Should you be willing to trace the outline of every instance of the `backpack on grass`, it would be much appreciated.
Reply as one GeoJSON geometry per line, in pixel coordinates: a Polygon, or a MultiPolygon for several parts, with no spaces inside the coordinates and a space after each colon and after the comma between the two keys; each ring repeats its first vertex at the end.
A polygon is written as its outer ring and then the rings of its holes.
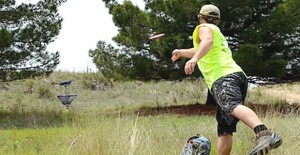
{"type": "Polygon", "coordinates": [[[211,148],[211,144],[209,139],[199,134],[196,134],[198,135],[189,138],[186,143],[183,151],[181,155],[209,155],[210,153],[211,148]]]}

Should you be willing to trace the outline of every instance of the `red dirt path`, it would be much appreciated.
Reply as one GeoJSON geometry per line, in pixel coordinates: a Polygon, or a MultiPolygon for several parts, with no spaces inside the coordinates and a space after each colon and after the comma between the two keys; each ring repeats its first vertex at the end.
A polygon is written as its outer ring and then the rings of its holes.
{"type": "MultiPolygon", "coordinates": [[[[134,112],[142,116],[155,115],[165,114],[169,113],[181,115],[215,115],[216,107],[211,105],[195,104],[191,105],[187,105],[175,106],[164,107],[148,108],[143,108],[136,111],[134,112]]],[[[247,106],[254,110],[256,112],[260,114],[266,114],[270,112],[271,113],[286,114],[291,113],[300,114],[300,106],[298,105],[291,105],[287,104],[273,105],[253,104],[248,104],[247,106]]]]}

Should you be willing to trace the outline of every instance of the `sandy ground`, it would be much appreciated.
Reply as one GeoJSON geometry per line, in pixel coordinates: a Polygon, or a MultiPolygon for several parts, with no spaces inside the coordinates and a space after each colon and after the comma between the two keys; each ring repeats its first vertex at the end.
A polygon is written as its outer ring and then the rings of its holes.
{"type": "Polygon", "coordinates": [[[293,85],[285,84],[279,84],[281,85],[276,85],[267,87],[262,90],[263,93],[269,96],[273,96],[278,97],[284,99],[286,99],[287,102],[291,104],[300,104],[300,84],[293,85]]]}

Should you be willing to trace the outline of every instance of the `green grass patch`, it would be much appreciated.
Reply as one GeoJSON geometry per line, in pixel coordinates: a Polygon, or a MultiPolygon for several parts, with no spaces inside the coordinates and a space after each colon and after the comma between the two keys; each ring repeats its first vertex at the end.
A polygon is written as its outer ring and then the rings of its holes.
{"type": "MultiPolygon", "coordinates": [[[[199,103],[203,104],[206,99],[207,89],[202,79],[178,81],[152,81],[146,82],[136,81],[114,82],[109,87],[92,89],[87,89],[95,78],[98,85],[104,79],[99,75],[85,75],[58,72],[47,78],[31,79],[9,83],[2,83],[0,89],[0,154],[55,154],[60,155],[73,154],[84,155],[88,154],[103,155],[169,155],[180,154],[187,139],[198,133],[210,138],[212,145],[211,155],[215,155],[217,151],[217,124],[213,115],[198,115],[190,116],[182,114],[162,113],[155,115],[143,116],[133,112],[139,109],[143,110],[199,103]],[[56,97],[63,93],[58,84],[62,80],[73,80],[69,92],[79,95],[67,110],[56,97]]],[[[272,155],[293,155],[300,152],[299,132],[300,120],[298,113],[293,111],[282,113],[276,108],[271,108],[267,111],[255,109],[267,126],[281,135],[284,141],[281,147],[272,152],[272,155]]],[[[240,122],[238,126],[238,132],[234,134],[234,143],[232,155],[239,155],[248,154],[253,145],[254,135],[253,131],[240,122]]],[[[265,92],[270,88],[257,88],[249,91],[246,102],[267,105],[290,105],[289,101],[279,95],[271,96],[265,92]]],[[[294,91],[297,86],[291,84],[284,86],[286,90],[294,91]]],[[[277,89],[274,85],[273,89],[277,89]]]]}

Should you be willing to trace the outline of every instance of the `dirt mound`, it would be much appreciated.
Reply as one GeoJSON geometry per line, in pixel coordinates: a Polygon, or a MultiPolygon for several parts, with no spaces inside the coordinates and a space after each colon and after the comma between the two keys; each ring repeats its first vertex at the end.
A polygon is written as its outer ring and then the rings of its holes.
{"type": "MultiPolygon", "coordinates": [[[[216,110],[216,106],[212,105],[196,104],[192,104],[194,105],[187,105],[162,107],[150,108],[142,108],[135,111],[136,114],[144,116],[152,115],[169,114],[167,113],[182,115],[215,115],[216,110]]],[[[262,114],[272,113],[285,114],[291,113],[300,114],[300,107],[299,105],[281,104],[268,105],[260,104],[247,104],[247,106],[254,110],[256,112],[262,114]]]]}

